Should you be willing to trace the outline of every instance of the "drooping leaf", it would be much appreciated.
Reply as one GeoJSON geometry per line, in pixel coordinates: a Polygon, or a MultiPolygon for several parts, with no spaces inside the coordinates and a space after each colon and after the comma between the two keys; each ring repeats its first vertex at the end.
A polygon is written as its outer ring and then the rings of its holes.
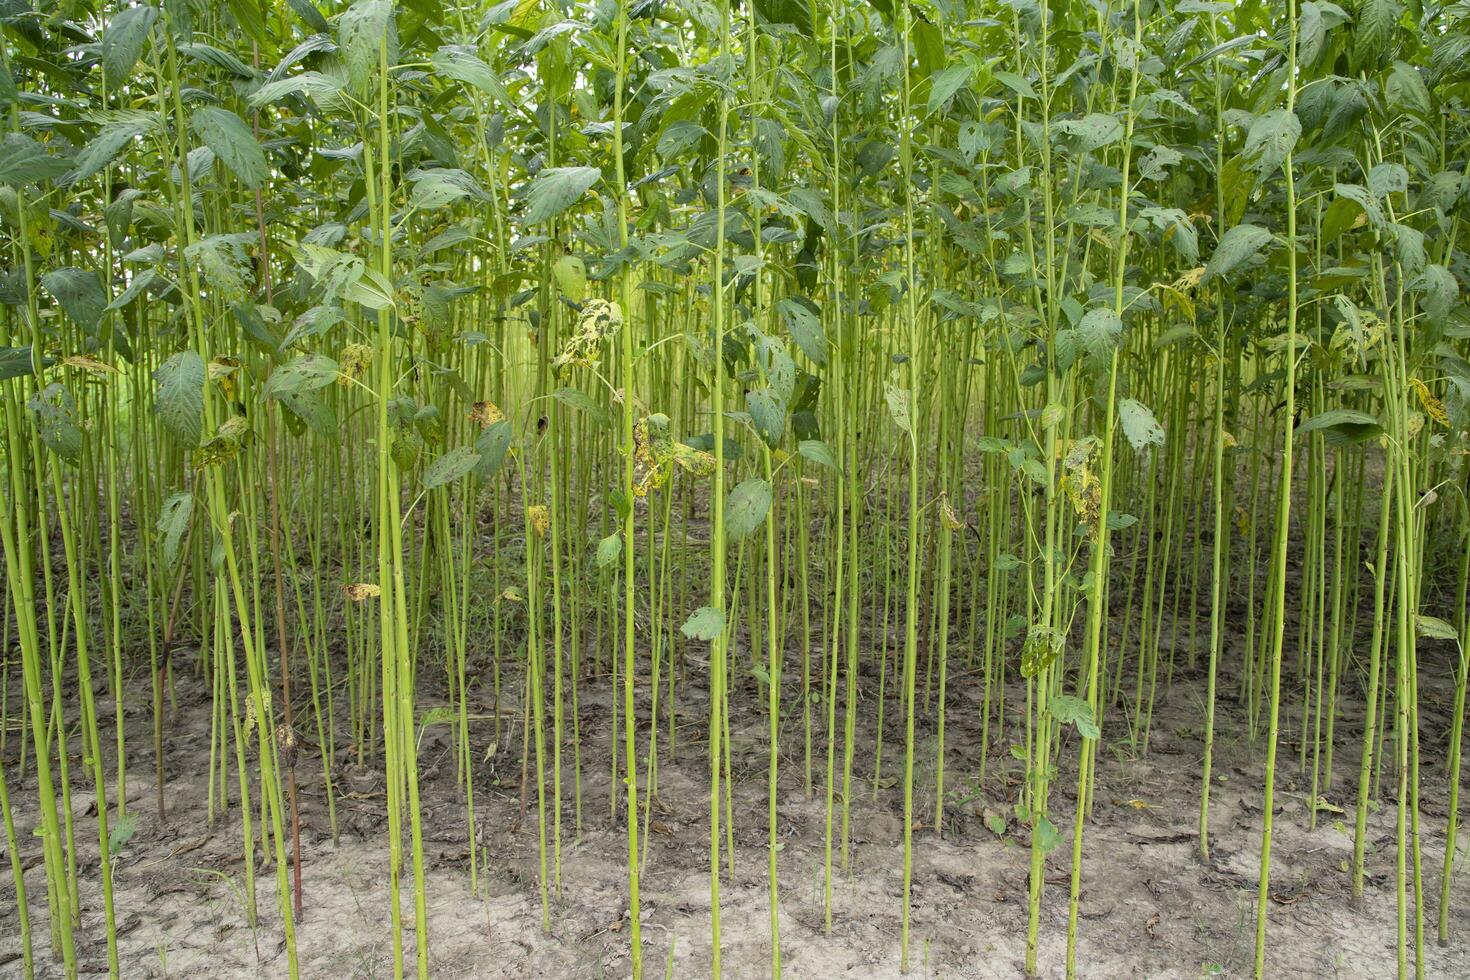
{"type": "MultiPolygon", "coordinates": [[[[34,365],[30,346],[0,348],[0,381],[33,374],[34,365]]],[[[43,357],[41,361],[42,367],[55,363],[55,357],[43,357]]]]}
{"type": "Polygon", "coordinates": [[[548,168],[537,174],[527,192],[527,206],[523,219],[526,224],[533,225],[547,221],[564,212],[579,200],[601,177],[601,171],[594,167],[575,166],[548,168]]]}
{"type": "Polygon", "coordinates": [[[928,110],[931,114],[943,111],[960,91],[969,81],[973,73],[973,66],[967,62],[961,62],[942,71],[931,80],[928,110]]]}
{"type": "Polygon", "coordinates": [[[562,388],[553,392],[553,397],[558,401],[572,408],[587,413],[594,422],[602,427],[610,424],[610,420],[606,411],[587,394],[579,389],[569,388],[562,388]]]}
{"type": "Polygon", "coordinates": [[[203,406],[206,366],[201,356],[192,349],[172,354],[153,374],[158,387],[155,398],[155,409],[164,425],[185,446],[192,447],[198,444],[203,429],[203,406]]]}
{"type": "Polygon", "coordinates": [[[1075,326],[1058,331],[1057,340],[1057,354],[1059,365],[1063,370],[1081,360],[1090,371],[1098,372],[1107,369],[1121,341],[1123,325],[1117,313],[1111,307],[1099,307],[1087,311],[1075,326]]]}
{"type": "Polygon", "coordinates": [[[1420,297],[1420,303],[1432,322],[1441,325],[1445,322],[1459,295],[1459,286],[1454,274],[1443,265],[1432,264],[1425,267],[1421,274],[1410,283],[1411,289],[1420,297]]]}
{"type": "Polygon", "coordinates": [[[384,43],[388,45],[388,68],[397,62],[396,40],[391,0],[357,0],[338,17],[338,42],[343,62],[353,89],[360,92],[367,88],[380,61],[384,43]]]}
{"type": "Polygon", "coordinates": [[[903,432],[912,435],[911,400],[911,393],[908,389],[899,387],[891,382],[886,382],[884,391],[885,399],[891,417],[895,425],[903,432]]]}
{"type": "Polygon", "coordinates": [[[800,441],[798,448],[800,455],[818,464],[840,471],[841,468],[834,454],[824,441],[814,439],[800,441]]]}
{"type": "Polygon", "coordinates": [[[477,437],[475,443],[475,450],[479,457],[474,469],[476,480],[482,483],[498,472],[503,463],[510,445],[512,433],[510,424],[507,420],[501,419],[484,428],[477,437]]]}
{"type": "Polygon", "coordinates": [[[1224,234],[1207,264],[1202,281],[1227,275],[1254,256],[1271,240],[1272,236],[1268,230],[1254,224],[1242,223],[1233,226],[1224,234]]]}
{"type": "Polygon", "coordinates": [[[620,557],[623,550],[623,543],[621,535],[614,533],[601,538],[596,549],[595,561],[598,568],[607,568],[620,557]]]}
{"type": "Polygon", "coordinates": [[[681,626],[681,632],[688,638],[701,641],[712,642],[719,638],[725,627],[725,616],[723,611],[709,606],[702,606],[695,610],[681,626]]]}
{"type": "Polygon", "coordinates": [[[41,283],[52,295],[65,313],[79,326],[89,333],[95,334],[108,303],[100,280],[95,272],[75,267],[67,267],[54,270],[42,276],[41,283]]]}
{"type": "Polygon", "coordinates": [[[1259,115],[1252,123],[1247,133],[1243,155],[1252,160],[1252,168],[1263,177],[1269,176],[1277,171],[1294,148],[1301,134],[1302,126],[1295,113],[1284,108],[1277,108],[1259,115]]]}
{"type": "Polygon", "coordinates": [[[787,297],[777,302],[777,308],[795,343],[817,365],[827,364],[827,340],[821,321],[820,312],[814,303],[804,297],[787,297]]]}
{"type": "Polygon", "coordinates": [[[775,447],[780,441],[784,433],[786,417],[786,406],[768,387],[750,391],[746,397],[747,408],[757,433],[768,446],[775,447]]]}
{"type": "Polygon", "coordinates": [[[437,73],[472,86],[495,99],[504,106],[513,107],[510,95],[496,73],[470,49],[457,46],[445,46],[437,50],[430,59],[437,73]]]}
{"type": "Polygon", "coordinates": [[[1164,430],[1148,407],[1135,399],[1125,398],[1118,403],[1118,418],[1127,439],[1135,450],[1142,450],[1151,445],[1163,445],[1165,438],[1164,430]]]}
{"type": "Polygon", "coordinates": [[[1068,695],[1054,695],[1049,702],[1050,713],[1061,725],[1073,724],[1084,738],[1097,739],[1100,735],[1091,705],[1084,699],[1068,695]]]}
{"type": "Polygon", "coordinates": [[[191,122],[195,134],[236,177],[246,188],[254,190],[260,187],[269,176],[269,166],[263,150],[248,126],[233,111],[217,106],[202,106],[194,111],[191,122]]]}
{"type": "Polygon", "coordinates": [[[339,367],[336,361],[324,355],[312,353],[303,355],[275,368],[271,373],[264,386],[264,393],[267,397],[280,398],[289,393],[315,390],[335,381],[339,374],[339,367]]]}
{"type": "Polygon", "coordinates": [[[1037,844],[1043,854],[1048,854],[1059,846],[1062,841],[1061,834],[1052,822],[1045,816],[1039,816],[1034,831],[1037,844]]]}
{"type": "Polygon", "coordinates": [[[409,175],[414,184],[410,196],[410,205],[419,210],[434,210],[468,198],[482,200],[488,196],[475,180],[466,171],[455,169],[438,169],[425,171],[417,171],[409,175]]]}
{"type": "Polygon", "coordinates": [[[101,51],[101,61],[109,88],[115,92],[131,74],[147,43],[149,33],[157,17],[158,9],[146,3],[122,8],[109,20],[102,36],[101,51]]]}
{"type": "Polygon", "coordinates": [[[280,102],[294,95],[309,96],[318,100],[324,100],[335,96],[343,90],[341,84],[336,80],[316,71],[307,71],[296,75],[269,82],[261,86],[249,97],[248,102],[253,109],[280,102]]]}
{"type": "Polygon", "coordinates": [[[337,433],[336,416],[330,405],[316,391],[303,388],[285,392],[279,396],[279,402],[289,413],[285,418],[296,434],[308,430],[329,441],[335,441],[337,433]]]}
{"type": "Polygon", "coordinates": [[[473,448],[466,446],[459,446],[436,458],[424,471],[423,484],[427,490],[455,482],[472,471],[480,461],[480,454],[473,448]]]}
{"type": "Polygon", "coordinates": [[[151,132],[157,126],[157,117],[150,113],[136,113],[105,125],[75,158],[75,167],[67,179],[72,182],[84,180],[97,173],[115,160],[123,148],[151,132]]]}
{"type": "Polygon", "coordinates": [[[61,383],[52,383],[39,391],[28,401],[28,407],[33,414],[42,440],[47,447],[67,462],[75,463],[80,459],[83,446],[83,433],[78,423],[75,398],[61,383]]]}
{"type": "Polygon", "coordinates": [[[1079,119],[1061,120],[1054,125],[1056,130],[1074,139],[1078,146],[1085,151],[1095,150],[1121,139],[1124,134],[1124,124],[1117,116],[1105,113],[1091,113],[1079,119]]]}
{"type": "Polygon", "coordinates": [[[1355,9],[1352,55],[1353,72],[1371,71],[1381,65],[1390,53],[1403,9],[1402,0],[1363,0],[1355,9]]]}
{"type": "Polygon", "coordinates": [[[1301,436],[1320,431],[1330,444],[1342,445],[1360,442],[1382,433],[1383,429],[1376,418],[1359,411],[1347,409],[1332,409],[1315,416],[1295,427],[1296,436],[1301,436]]]}
{"type": "Polygon", "coordinates": [[[1416,614],[1415,618],[1416,630],[1417,635],[1422,638],[1458,641],[1459,637],[1453,625],[1440,618],[1423,614],[1416,614]]]}
{"type": "Polygon", "coordinates": [[[170,495],[161,506],[156,528],[162,536],[165,563],[169,566],[176,565],[183,536],[187,531],[193,511],[194,495],[187,491],[179,491],[170,495]]]}
{"type": "Polygon", "coordinates": [[[58,154],[53,154],[29,136],[19,133],[8,133],[0,143],[0,183],[16,187],[54,179],[66,173],[73,165],[68,157],[58,154]]]}
{"type": "Polygon", "coordinates": [[[586,294],[587,278],[586,264],[580,257],[568,255],[563,256],[554,263],[552,268],[553,276],[559,290],[575,303],[581,303],[586,294]]]}
{"type": "Polygon", "coordinates": [[[758,528],[766,518],[772,502],[772,486],[762,478],[750,478],[737,485],[730,493],[725,506],[726,530],[730,537],[737,540],[748,535],[758,528]]]}
{"type": "Polygon", "coordinates": [[[1037,624],[1031,624],[1021,650],[1021,672],[1023,677],[1032,678],[1048,667],[1060,657],[1064,644],[1064,637],[1055,629],[1037,624]]]}

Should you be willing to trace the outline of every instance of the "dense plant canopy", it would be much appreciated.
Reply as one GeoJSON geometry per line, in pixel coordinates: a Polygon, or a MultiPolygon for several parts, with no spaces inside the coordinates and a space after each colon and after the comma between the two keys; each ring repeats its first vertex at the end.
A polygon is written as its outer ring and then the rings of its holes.
{"type": "Polygon", "coordinates": [[[640,934],[640,886],[661,766],[698,755],[707,775],[708,907],[709,970],[721,974],[720,887],[734,863],[734,826],[764,821],[769,863],[770,971],[781,973],[779,801],[796,793],[825,801],[824,927],[851,855],[850,815],[901,793],[903,877],[900,959],[909,967],[912,852],[947,827],[946,805],[985,793],[1030,853],[1025,971],[1075,972],[1100,745],[1148,753],[1156,700],[1181,677],[1200,678],[1198,854],[1208,862],[1216,704],[1228,700],[1263,769],[1254,972],[1270,974],[1269,877],[1278,770],[1300,769],[1306,822],[1343,800],[1355,898],[1378,851],[1365,829],[1370,809],[1396,807],[1397,839],[1381,858],[1397,900],[1398,972],[1423,971],[1427,930],[1448,938],[1466,675],[1470,322],[1465,303],[1470,7],[1385,0],[1260,2],[625,0],[88,3],[0,0],[3,453],[7,663],[0,783],[26,973],[77,972],[80,936],[106,933],[110,971],[119,974],[113,859],[140,819],[165,821],[174,678],[197,675],[209,695],[209,808],[240,835],[247,912],[282,938],[293,977],[303,896],[302,809],[337,834],[336,780],[347,762],[385,774],[393,973],[429,970],[420,756],[425,730],[448,730],[474,891],[505,841],[477,830],[476,777],[491,752],[517,752],[535,811],[542,924],[550,929],[583,820],[583,773],[602,767],[627,841],[628,956],[616,969],[640,977],[674,954],[640,934]],[[745,712],[764,727],[768,810],[754,817],[732,807],[731,745],[745,712]],[[981,751],[946,755],[945,715],[958,684],[980,691],[981,751]],[[1448,826],[1420,811],[1420,754],[1447,752],[1448,826]],[[1420,725],[1424,664],[1453,676],[1451,724],[1420,725]],[[1038,959],[1045,902],[1067,902],[1066,964],[1038,959]],[[580,705],[598,695],[611,705],[610,755],[591,756],[580,705]],[[255,874],[274,874],[275,909],[256,909],[255,874]],[[152,745],[127,737],[134,706],[151,720],[152,745]],[[25,881],[20,852],[34,839],[45,869],[25,881]],[[83,915],[78,882],[98,879],[103,901],[83,915]],[[297,793],[308,766],[323,796],[297,793]]]}

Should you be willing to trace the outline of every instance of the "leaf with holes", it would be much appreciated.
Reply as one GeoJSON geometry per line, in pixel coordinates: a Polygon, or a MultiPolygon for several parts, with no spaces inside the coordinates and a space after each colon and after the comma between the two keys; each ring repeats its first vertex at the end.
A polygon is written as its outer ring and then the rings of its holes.
{"type": "Polygon", "coordinates": [[[1125,398],[1120,400],[1118,407],[1118,418],[1128,442],[1136,450],[1143,450],[1152,445],[1163,445],[1165,440],[1165,431],[1148,407],[1135,399],[1125,398]]]}
{"type": "Polygon", "coordinates": [[[158,387],[155,397],[155,409],[164,425],[180,442],[189,447],[197,445],[202,434],[204,389],[206,377],[206,366],[201,356],[195,351],[189,350],[176,353],[167,359],[153,374],[158,387]]]}
{"type": "Polygon", "coordinates": [[[732,490],[727,500],[725,510],[726,530],[731,537],[738,540],[748,535],[758,528],[766,518],[772,502],[772,486],[762,478],[751,478],[742,482],[732,490]]]}

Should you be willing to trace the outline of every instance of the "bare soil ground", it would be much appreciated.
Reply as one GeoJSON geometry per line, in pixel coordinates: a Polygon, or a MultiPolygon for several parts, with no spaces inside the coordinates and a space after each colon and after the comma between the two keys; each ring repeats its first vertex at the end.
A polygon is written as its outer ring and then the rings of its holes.
{"type": "MultiPolygon", "coordinates": [[[[1079,958],[1081,975],[1092,977],[1249,976],[1260,830],[1261,744],[1249,745],[1230,677],[1222,679],[1211,863],[1195,857],[1203,683],[1180,650],[1172,687],[1161,686],[1147,755],[1121,731],[1105,730],[1093,820],[1086,829],[1079,958]]],[[[534,787],[527,817],[521,817],[520,728],[508,720],[499,749],[475,771],[480,839],[490,854],[477,897],[469,887],[465,822],[448,737],[427,729],[421,751],[431,973],[436,977],[585,979],[628,975],[623,821],[608,808],[612,710],[604,677],[582,690],[583,778],[580,834],[577,830],[569,750],[565,758],[563,877],[546,932],[541,931],[534,787]]],[[[129,701],[130,806],[139,828],[117,857],[116,888],[123,975],[129,977],[284,977],[286,964],[272,868],[256,875],[260,920],[253,931],[245,918],[238,804],[212,826],[205,818],[210,694],[194,676],[181,673],[166,742],[168,822],[156,814],[146,675],[129,701]]],[[[1008,750],[1016,731],[992,739],[984,782],[980,784],[980,680],[956,666],[948,684],[946,833],[915,832],[911,977],[1021,976],[1026,932],[1027,838],[1011,813],[1022,771],[1008,750]],[[1004,834],[986,828],[986,813],[1008,818],[1004,834]]],[[[823,717],[814,712],[813,794],[805,795],[801,714],[785,718],[779,814],[783,968],[787,978],[898,977],[902,847],[902,730],[896,705],[889,703],[882,777],[875,796],[872,781],[875,701],[861,704],[850,869],[836,875],[831,933],[823,930],[822,890],[825,814],[823,717]]],[[[1271,893],[1269,975],[1284,977],[1385,977],[1395,973],[1394,818],[1391,778],[1371,819],[1367,907],[1349,908],[1350,817],[1325,812],[1310,831],[1293,712],[1284,708],[1271,893]]],[[[391,977],[385,798],[380,774],[346,765],[337,773],[339,836],[329,830],[319,757],[305,744],[299,763],[306,912],[297,927],[301,974],[313,978],[391,977]]],[[[650,976],[704,977],[709,971],[708,764],[703,734],[708,692],[693,665],[680,689],[680,741],[674,759],[662,743],[659,787],[642,886],[645,968],[650,976]]],[[[727,978],[769,975],[765,826],[766,724],[758,683],[750,677],[734,697],[735,870],[722,881],[723,961],[727,978]]],[[[1425,660],[1423,853],[1429,976],[1470,977],[1470,887],[1458,868],[1454,886],[1455,932],[1448,949],[1433,941],[1445,825],[1444,745],[1452,694],[1447,667],[1425,660]]],[[[1076,735],[1068,735],[1051,808],[1067,842],[1051,854],[1041,924],[1042,974],[1063,975],[1076,735]]],[[[78,757],[72,766],[83,882],[79,954],[87,976],[106,972],[100,892],[90,791],[78,757]]],[[[32,780],[17,778],[18,729],[10,730],[5,746],[43,977],[60,973],[47,958],[44,889],[32,780]]],[[[1330,802],[1349,809],[1354,801],[1361,719],[1351,713],[1340,722],[1330,802]]],[[[0,977],[21,975],[15,894],[7,871],[0,883],[0,977]]],[[[932,813],[934,733],[920,722],[916,809],[927,824],[932,813]]],[[[413,965],[411,873],[406,868],[403,901],[408,967],[413,965]]],[[[491,722],[480,720],[473,735],[478,753],[490,748],[491,722]]],[[[488,680],[473,695],[488,706],[488,680]]]]}

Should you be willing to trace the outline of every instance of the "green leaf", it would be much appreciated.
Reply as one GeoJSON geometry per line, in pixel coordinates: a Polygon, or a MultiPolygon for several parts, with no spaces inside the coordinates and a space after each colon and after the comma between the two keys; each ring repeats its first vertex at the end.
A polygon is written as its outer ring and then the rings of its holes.
{"type": "Polygon", "coordinates": [[[147,43],[149,33],[157,17],[157,8],[149,5],[138,5],[123,8],[110,19],[102,36],[101,49],[101,61],[109,90],[116,91],[130,76],[147,43]]]}
{"type": "Polygon", "coordinates": [[[899,387],[890,382],[885,382],[885,399],[891,418],[900,430],[906,433],[912,434],[912,425],[910,401],[911,392],[907,389],[899,387]]]}
{"type": "Polygon", "coordinates": [[[438,457],[426,468],[423,477],[423,483],[426,489],[431,489],[457,481],[472,471],[480,461],[480,454],[469,446],[459,446],[438,457]]]}
{"type": "Polygon", "coordinates": [[[1124,397],[1118,404],[1119,420],[1126,437],[1135,450],[1142,450],[1151,445],[1163,445],[1165,438],[1164,430],[1148,407],[1136,400],[1124,397]]]}
{"type": "Polygon", "coordinates": [[[54,270],[41,277],[41,284],[51,293],[68,317],[90,334],[95,334],[108,302],[97,274],[93,271],[72,267],[67,267],[54,270]]]}
{"type": "Polygon", "coordinates": [[[193,130],[200,139],[248,190],[258,189],[269,176],[269,168],[264,152],[248,126],[233,111],[215,106],[202,106],[194,111],[191,122],[193,130]]]}
{"type": "Polygon", "coordinates": [[[1415,619],[1417,635],[1422,638],[1458,641],[1459,637],[1454,627],[1446,621],[1437,617],[1420,614],[1416,614],[1415,619]]]}
{"type": "Polygon", "coordinates": [[[1227,275],[1256,254],[1271,240],[1272,236],[1267,229],[1248,223],[1233,225],[1224,234],[1207,264],[1201,282],[1227,275]]]}
{"type": "Polygon", "coordinates": [[[1110,307],[1093,308],[1086,312],[1075,327],[1059,330],[1057,336],[1057,354],[1059,366],[1064,370],[1079,360],[1083,360],[1090,371],[1099,372],[1107,369],[1121,340],[1123,324],[1117,313],[1110,307]]]}
{"type": "Polygon", "coordinates": [[[1459,296],[1458,282],[1452,272],[1443,265],[1433,264],[1425,267],[1422,273],[1410,282],[1410,288],[1419,298],[1421,305],[1434,324],[1443,325],[1459,296]]]}
{"type": "Polygon", "coordinates": [[[587,393],[575,388],[562,388],[553,392],[553,397],[558,401],[574,409],[587,413],[595,423],[601,426],[606,426],[610,424],[610,420],[606,411],[591,398],[587,393]]]}
{"type": "Polygon", "coordinates": [[[841,468],[835,456],[825,442],[815,439],[808,439],[800,442],[798,448],[800,455],[818,464],[840,471],[841,468]]]}
{"type": "Polygon", "coordinates": [[[818,307],[805,297],[788,297],[777,302],[777,309],[797,346],[816,364],[825,365],[828,359],[827,342],[818,307]]]}
{"type": "Polygon", "coordinates": [[[494,475],[502,466],[510,445],[512,433],[510,423],[502,418],[483,429],[477,437],[475,443],[475,450],[479,458],[474,470],[477,481],[482,483],[494,475]]]}
{"type": "Polygon", "coordinates": [[[177,561],[182,539],[188,528],[194,505],[194,498],[192,493],[185,491],[179,491],[170,495],[163,503],[156,526],[157,531],[163,536],[163,548],[165,563],[172,567],[177,561]]]}
{"type": "Polygon", "coordinates": [[[338,17],[338,41],[341,57],[353,90],[362,92],[367,88],[380,61],[381,48],[386,39],[388,46],[388,64],[390,68],[396,63],[396,33],[393,28],[393,16],[391,0],[357,0],[338,17]]]}
{"type": "Polygon", "coordinates": [[[1063,651],[1064,638],[1057,630],[1033,623],[1029,628],[1021,653],[1021,672],[1023,677],[1028,678],[1034,677],[1058,659],[1063,651]]]}
{"type": "Polygon", "coordinates": [[[110,854],[115,857],[120,849],[135,835],[138,823],[137,811],[130,811],[116,818],[109,828],[108,833],[108,846],[110,854]]]}
{"type": "Polygon", "coordinates": [[[723,633],[725,626],[725,616],[723,611],[709,606],[702,606],[695,610],[681,627],[681,632],[690,639],[713,642],[723,633]]]}
{"type": "Polygon", "coordinates": [[[249,96],[248,103],[253,109],[280,102],[294,95],[309,96],[320,101],[334,97],[342,91],[342,85],[337,81],[319,72],[308,71],[297,75],[266,83],[249,96]]]}
{"type": "Polygon", "coordinates": [[[586,296],[587,272],[585,262],[578,256],[565,255],[556,261],[552,268],[553,277],[559,290],[574,303],[581,303],[586,296]]]}
{"type": "Polygon", "coordinates": [[[74,170],[68,175],[68,182],[74,182],[84,180],[99,172],[113,161],[124,148],[137,139],[150,133],[157,125],[157,117],[151,114],[137,113],[104,126],[76,157],[74,170]]]}
{"type": "Polygon", "coordinates": [[[1243,152],[1245,156],[1253,161],[1251,167],[1262,177],[1270,176],[1280,168],[1300,137],[1302,129],[1301,124],[1294,112],[1283,108],[1277,108],[1264,113],[1256,117],[1248,131],[1243,152]]]}
{"type": "Polygon", "coordinates": [[[1351,49],[1353,72],[1372,71],[1381,65],[1391,50],[1403,11],[1402,0],[1362,0],[1355,10],[1353,43],[1351,49]]]}
{"type": "Polygon", "coordinates": [[[35,394],[28,403],[28,407],[35,416],[40,435],[45,445],[63,459],[73,463],[80,459],[83,445],[83,433],[77,422],[75,400],[68,390],[59,383],[52,383],[35,394]]]}
{"type": "MultiPolygon", "coordinates": [[[[337,427],[336,416],[332,409],[316,392],[304,389],[286,392],[279,397],[279,402],[290,414],[287,419],[289,425],[293,420],[320,436],[335,441],[337,427]]],[[[292,428],[299,435],[299,428],[292,428]]]]}
{"type": "Polygon", "coordinates": [[[1315,432],[1322,432],[1326,440],[1332,445],[1345,445],[1361,442],[1380,434],[1383,430],[1377,418],[1362,412],[1348,409],[1332,409],[1315,416],[1297,426],[1295,432],[1298,437],[1315,432]]]}
{"type": "Polygon", "coordinates": [[[615,533],[602,538],[598,543],[595,560],[598,568],[607,568],[620,557],[623,549],[623,542],[620,534],[615,533]]]}
{"type": "Polygon", "coordinates": [[[742,482],[731,491],[726,503],[725,513],[726,529],[730,537],[737,540],[747,536],[759,527],[766,518],[772,502],[772,486],[762,478],[751,478],[742,482]]]}
{"type": "Polygon", "coordinates": [[[1085,699],[1067,695],[1057,695],[1050,698],[1049,707],[1051,715],[1062,725],[1073,724],[1084,738],[1095,739],[1100,738],[1100,731],[1095,722],[1092,707],[1085,699]]]}
{"type": "Polygon", "coordinates": [[[472,86],[495,99],[507,108],[515,108],[510,95],[493,69],[467,48],[456,46],[447,46],[439,48],[429,59],[437,73],[472,86]]]}
{"type": "Polygon", "coordinates": [[[1124,134],[1124,123],[1114,115],[1102,113],[1091,113],[1079,119],[1063,120],[1054,125],[1056,130],[1074,139],[1079,147],[1085,151],[1095,150],[1121,139],[1124,134]]]}
{"type": "Polygon", "coordinates": [[[1057,848],[1063,841],[1060,833],[1047,817],[1039,816],[1034,831],[1036,842],[1043,854],[1048,854],[1057,848]]]}
{"type": "Polygon", "coordinates": [[[322,354],[305,354],[272,370],[264,386],[264,395],[269,398],[281,398],[290,393],[316,390],[335,381],[339,374],[339,367],[336,361],[322,354]]]}
{"type": "Polygon", "coordinates": [[[527,207],[523,219],[526,224],[535,225],[549,220],[564,212],[574,204],[602,177],[599,168],[578,166],[547,168],[540,171],[531,183],[526,195],[527,207]]]}
{"type": "Polygon", "coordinates": [[[746,397],[747,410],[751,417],[756,432],[767,446],[774,447],[779,443],[784,433],[786,420],[786,407],[783,401],[768,388],[751,390],[746,397]]]}
{"type": "Polygon", "coordinates": [[[71,162],[67,157],[51,154],[37,142],[28,136],[17,133],[9,133],[0,143],[0,183],[12,186],[21,186],[53,179],[61,176],[71,168],[71,162]]]}
{"type": "Polygon", "coordinates": [[[969,81],[973,72],[973,66],[966,61],[946,68],[932,79],[928,104],[928,111],[932,114],[944,110],[960,90],[964,88],[969,81]]]}
{"type": "MultiPolygon", "coordinates": [[[[33,374],[32,348],[28,346],[0,348],[0,381],[33,374]]],[[[43,367],[55,363],[55,358],[49,357],[43,357],[41,363],[43,367]]]]}
{"type": "Polygon", "coordinates": [[[206,366],[201,356],[195,351],[187,350],[172,354],[153,374],[158,387],[154,407],[166,429],[186,446],[195,447],[202,436],[204,390],[206,378],[206,366]]]}

